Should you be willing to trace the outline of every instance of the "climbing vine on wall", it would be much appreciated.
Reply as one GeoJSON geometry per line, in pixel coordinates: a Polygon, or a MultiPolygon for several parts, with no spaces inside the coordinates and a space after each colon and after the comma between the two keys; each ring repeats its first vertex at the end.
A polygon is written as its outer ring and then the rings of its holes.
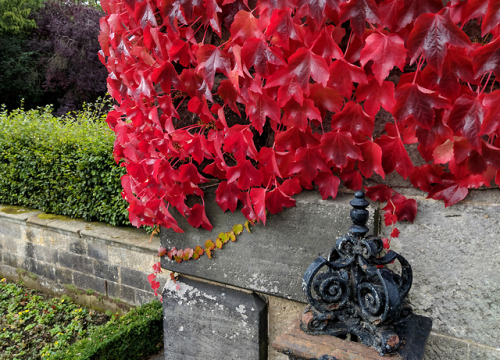
{"type": "MultiPolygon", "coordinates": [[[[108,69],[108,90],[118,104],[106,119],[116,133],[115,160],[123,159],[128,173],[122,179],[123,195],[129,203],[129,216],[133,225],[159,225],[182,232],[172,213],[174,208],[194,227],[213,228],[205,212],[203,184],[217,180],[216,201],[223,210],[235,211],[239,203],[246,218],[266,223],[266,213],[276,213],[295,205],[294,195],[305,189],[317,188],[323,198],[335,198],[340,184],[352,189],[361,189],[365,178],[381,179],[394,171],[436,200],[441,199],[449,206],[465,198],[470,188],[500,184],[500,94],[498,78],[500,74],[500,3],[496,0],[449,1],[445,6],[437,0],[101,0],[106,17],[101,19],[101,59],[108,69]],[[417,148],[409,157],[408,147],[417,148]]],[[[405,219],[413,221],[416,211],[416,202],[399,194],[385,184],[366,188],[368,197],[386,203],[386,225],[405,219]]]]}

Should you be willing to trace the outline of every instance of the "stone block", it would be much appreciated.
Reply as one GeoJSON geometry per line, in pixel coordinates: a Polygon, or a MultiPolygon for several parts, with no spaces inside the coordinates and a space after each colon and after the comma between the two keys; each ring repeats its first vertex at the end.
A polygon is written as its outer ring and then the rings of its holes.
{"type": "Polygon", "coordinates": [[[18,267],[18,257],[14,254],[7,251],[3,251],[3,257],[2,261],[4,264],[14,268],[18,267]]]}
{"type": "Polygon", "coordinates": [[[49,245],[40,245],[36,244],[28,243],[34,246],[34,258],[38,261],[43,261],[43,262],[56,264],[58,261],[58,253],[57,249],[49,245]]]}
{"type": "Polygon", "coordinates": [[[102,294],[106,294],[106,287],[105,280],[96,277],[92,275],[85,274],[74,271],[73,274],[73,285],[79,288],[86,289],[91,289],[96,291],[102,294]]]}
{"type": "Polygon", "coordinates": [[[135,304],[140,305],[148,303],[154,300],[158,300],[158,298],[154,296],[153,290],[149,291],[137,290],[136,288],[135,293],[136,297],[135,298],[135,304]]]}
{"type": "Polygon", "coordinates": [[[63,284],[73,284],[73,272],[70,270],[64,268],[56,267],[55,268],[55,280],[60,283],[63,284]]]}
{"type": "Polygon", "coordinates": [[[121,283],[125,285],[129,286],[146,291],[151,291],[151,286],[147,279],[148,274],[143,272],[127,268],[128,267],[121,267],[120,271],[120,275],[121,283]]]}
{"type": "Polygon", "coordinates": [[[81,255],[87,255],[87,246],[86,242],[80,239],[74,239],[76,240],[72,240],[68,245],[68,250],[71,252],[81,255]]]}
{"type": "Polygon", "coordinates": [[[288,300],[272,296],[266,296],[268,304],[269,334],[269,360],[289,360],[288,356],[278,352],[272,348],[272,344],[278,336],[286,332],[290,326],[291,323],[301,316],[304,311],[306,304],[288,300]]]}
{"type": "Polygon", "coordinates": [[[93,272],[94,275],[105,280],[111,281],[118,282],[118,267],[115,265],[111,265],[108,263],[98,260],[93,260],[94,263],[93,272]]]}
{"type": "Polygon", "coordinates": [[[156,258],[157,248],[155,252],[151,251],[145,251],[131,250],[130,248],[117,246],[110,246],[108,253],[109,262],[113,264],[126,264],[128,268],[144,272],[152,272],[152,265],[156,262],[158,262],[158,256],[156,258]]]}
{"type": "Polygon", "coordinates": [[[163,291],[164,326],[165,360],[196,360],[207,358],[208,353],[210,359],[240,359],[267,360],[267,304],[256,294],[180,277],[176,285],[171,281],[167,283],[163,291]]]}
{"type": "MultiPolygon", "coordinates": [[[[214,259],[210,260],[205,255],[196,261],[183,262],[179,264],[164,257],[162,261],[162,267],[169,270],[264,293],[304,302],[306,298],[301,288],[302,276],[309,265],[319,254],[326,255],[335,244],[336,239],[346,233],[351,225],[349,201],[353,198],[353,194],[341,194],[334,200],[323,200],[317,193],[305,192],[296,197],[296,207],[285,209],[282,214],[269,215],[265,226],[259,225],[252,226],[252,233],[243,232],[234,243],[228,242],[221,251],[214,251],[214,259]]],[[[177,247],[178,250],[187,247],[204,246],[205,241],[210,238],[214,241],[219,233],[230,231],[235,224],[243,224],[246,220],[239,211],[223,213],[212,198],[214,194],[208,194],[205,202],[209,218],[215,228],[210,232],[200,229],[194,229],[183,220],[179,219],[179,223],[186,233],[181,234],[175,233],[169,229],[162,229],[161,234],[162,245],[167,248],[177,247]]],[[[373,229],[373,221],[370,219],[369,226],[373,229]]],[[[369,207],[370,212],[374,213],[374,207],[369,207]]]]}
{"type": "Polygon", "coordinates": [[[99,260],[108,261],[108,246],[107,244],[96,241],[88,240],[87,243],[88,250],[88,254],[89,256],[99,260]]]}
{"type": "Polygon", "coordinates": [[[4,240],[6,245],[14,239],[20,239],[21,237],[21,227],[19,223],[11,221],[9,219],[2,217],[0,217],[0,221],[2,221],[2,226],[0,226],[0,240],[4,240]]]}
{"type": "Polygon", "coordinates": [[[438,334],[431,333],[426,348],[424,360],[439,360],[443,359],[464,360],[469,360],[469,345],[467,342],[456,339],[438,334]]]}
{"type": "Polygon", "coordinates": [[[470,348],[470,357],[469,355],[470,360],[500,360],[500,349],[498,348],[494,348],[483,346],[477,346],[471,343],[470,348]]]}
{"type": "Polygon", "coordinates": [[[393,240],[391,247],[409,261],[413,268],[414,282],[409,294],[410,301],[416,313],[433,318],[433,331],[500,349],[500,271],[500,243],[497,238],[500,227],[500,194],[490,192],[490,203],[483,201],[466,201],[447,208],[440,202],[417,197],[418,213],[413,224],[405,223],[397,224],[401,232],[399,239],[393,240]]]}
{"type": "Polygon", "coordinates": [[[65,251],[59,251],[58,255],[59,263],[60,265],[66,268],[78,271],[84,273],[93,273],[94,261],[93,259],[90,259],[84,256],[65,251]]]}

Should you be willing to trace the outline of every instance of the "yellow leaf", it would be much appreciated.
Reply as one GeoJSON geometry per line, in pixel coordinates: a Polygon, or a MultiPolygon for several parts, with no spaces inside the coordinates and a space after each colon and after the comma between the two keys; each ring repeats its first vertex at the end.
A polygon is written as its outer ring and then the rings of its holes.
{"type": "Polygon", "coordinates": [[[218,238],[216,240],[216,247],[220,249],[221,249],[223,244],[221,240],[218,238]]]}
{"type": "Polygon", "coordinates": [[[209,250],[213,250],[215,248],[215,244],[210,240],[206,240],[205,244],[205,248],[209,250]]]}
{"type": "Polygon", "coordinates": [[[249,226],[249,224],[250,224],[248,220],[246,221],[245,221],[244,225],[245,227],[249,234],[250,233],[251,233],[249,226]]]}
{"type": "Polygon", "coordinates": [[[229,237],[230,238],[232,242],[236,241],[236,237],[234,232],[232,231],[228,233],[229,237]]]}
{"type": "Polygon", "coordinates": [[[240,235],[242,233],[243,229],[243,225],[239,224],[237,224],[233,226],[233,231],[235,234],[236,235],[240,235]]]}
{"type": "Polygon", "coordinates": [[[196,253],[201,256],[202,254],[203,256],[204,251],[200,246],[196,246],[194,250],[195,252],[196,253]]]}

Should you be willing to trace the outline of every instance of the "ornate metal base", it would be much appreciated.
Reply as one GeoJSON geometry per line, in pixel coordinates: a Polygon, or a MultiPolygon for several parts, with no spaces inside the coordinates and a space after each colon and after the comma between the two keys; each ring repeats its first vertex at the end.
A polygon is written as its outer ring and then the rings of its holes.
{"type": "Polygon", "coordinates": [[[410,290],[412,282],[412,272],[411,267],[404,257],[392,251],[382,256],[383,243],[380,238],[366,235],[368,231],[366,224],[370,213],[366,209],[369,204],[364,197],[364,193],[359,191],[350,203],[353,207],[350,214],[353,224],[346,235],[337,240],[327,259],[320,257],[313,261],[304,274],[302,286],[310,304],[302,318],[301,329],[308,334],[326,334],[336,336],[351,334],[364,344],[373,347],[382,355],[396,352],[402,343],[394,328],[395,324],[401,321],[412,312],[405,304],[404,299],[410,290]],[[399,274],[391,270],[385,266],[395,261],[399,263],[399,274]]]}

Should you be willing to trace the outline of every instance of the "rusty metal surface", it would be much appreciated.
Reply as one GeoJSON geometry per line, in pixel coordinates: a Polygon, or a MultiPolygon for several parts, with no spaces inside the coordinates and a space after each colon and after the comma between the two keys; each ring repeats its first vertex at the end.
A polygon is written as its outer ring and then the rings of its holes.
{"type": "MultiPolygon", "coordinates": [[[[363,344],[344,340],[330,335],[309,335],[300,330],[300,321],[297,319],[287,333],[283,334],[276,339],[272,345],[278,351],[287,355],[292,359],[305,360],[333,359],[344,360],[381,360],[381,357],[376,350],[363,344]]],[[[398,354],[393,355],[384,357],[385,359],[396,360],[404,359],[398,354]]]]}

